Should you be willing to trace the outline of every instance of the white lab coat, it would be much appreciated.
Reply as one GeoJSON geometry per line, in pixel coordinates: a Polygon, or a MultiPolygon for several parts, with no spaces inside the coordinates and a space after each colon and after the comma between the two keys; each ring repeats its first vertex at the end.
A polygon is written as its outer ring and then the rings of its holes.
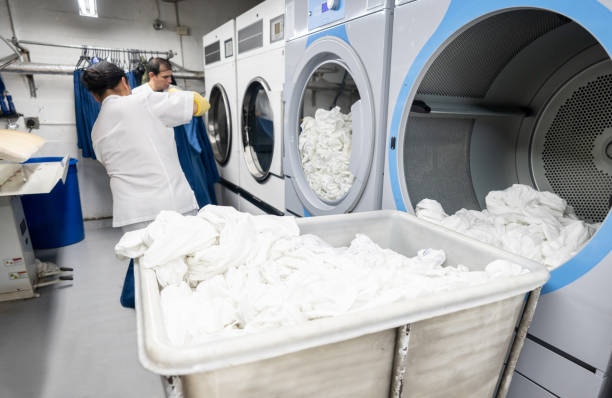
{"type": "Polygon", "coordinates": [[[113,228],[154,219],[161,210],[173,210],[183,214],[198,208],[196,198],[185,177],[180,165],[172,127],[188,123],[192,119],[193,105],[193,93],[189,92],[158,93],[152,92],[126,96],[111,95],[105,98],[91,134],[93,146],[97,159],[104,165],[109,176],[113,200],[113,228]]]}

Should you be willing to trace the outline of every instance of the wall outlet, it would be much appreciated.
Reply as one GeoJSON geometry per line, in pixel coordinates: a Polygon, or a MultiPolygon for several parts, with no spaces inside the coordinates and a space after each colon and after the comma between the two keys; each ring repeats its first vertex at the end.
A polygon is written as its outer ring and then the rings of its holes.
{"type": "Polygon", "coordinates": [[[24,117],[24,123],[26,128],[29,129],[38,129],[40,128],[39,119],[38,117],[24,117]]]}
{"type": "Polygon", "coordinates": [[[176,33],[179,35],[185,36],[189,36],[190,34],[190,30],[188,26],[180,25],[176,27],[176,33]]]}

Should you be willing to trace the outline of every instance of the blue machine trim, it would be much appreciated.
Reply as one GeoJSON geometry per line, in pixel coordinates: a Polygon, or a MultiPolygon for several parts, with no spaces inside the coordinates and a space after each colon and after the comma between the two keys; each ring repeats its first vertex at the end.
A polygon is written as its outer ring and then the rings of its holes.
{"type": "Polygon", "coordinates": [[[306,45],[306,48],[315,41],[320,38],[326,36],[334,36],[339,38],[344,41],[348,44],[350,44],[347,33],[345,24],[339,25],[313,34],[308,37],[306,45]]]}
{"type": "Polygon", "coordinates": [[[312,216],[306,208],[304,207],[303,209],[304,217],[310,217],[312,216]]]}
{"type": "MultiPolygon", "coordinates": [[[[609,54],[612,54],[612,30],[609,23],[612,19],[612,11],[595,0],[541,0],[537,1],[497,0],[453,0],[450,4],[445,16],[436,30],[423,47],[408,71],[397,98],[390,127],[389,146],[393,138],[397,142],[402,115],[407,106],[407,102],[413,86],[421,70],[437,49],[455,32],[470,22],[482,16],[505,9],[518,8],[533,8],[546,9],[567,16],[582,26],[594,36],[609,54]]],[[[612,217],[607,217],[600,229],[587,245],[574,257],[551,273],[551,278],[542,290],[543,295],[562,288],[572,283],[597,265],[612,250],[612,217]]],[[[395,149],[389,149],[389,174],[394,201],[398,210],[407,211],[402,197],[397,170],[397,144],[395,149]]]]}

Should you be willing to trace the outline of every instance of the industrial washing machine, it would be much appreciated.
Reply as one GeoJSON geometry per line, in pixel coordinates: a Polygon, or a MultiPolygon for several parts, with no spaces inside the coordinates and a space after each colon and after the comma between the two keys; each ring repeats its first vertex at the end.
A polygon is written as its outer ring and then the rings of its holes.
{"type": "Polygon", "coordinates": [[[206,115],[206,125],[208,135],[221,179],[219,203],[239,208],[240,198],[239,194],[240,178],[240,137],[237,116],[238,118],[236,91],[236,58],[235,22],[233,19],[203,36],[204,56],[205,86],[211,108],[206,115]]]}
{"type": "Polygon", "coordinates": [[[376,210],[381,208],[383,171],[385,154],[386,117],[393,2],[389,0],[309,0],[288,0],[286,6],[286,28],[287,32],[286,57],[284,168],[286,180],[286,208],[289,213],[299,216],[337,214],[358,211],[376,210]],[[304,143],[299,141],[308,120],[313,121],[320,110],[328,111],[337,107],[342,115],[350,115],[351,143],[343,143],[341,147],[350,151],[342,162],[338,162],[349,177],[333,195],[325,193],[326,179],[333,180],[336,170],[317,176],[322,187],[315,189],[314,180],[305,172],[304,143]]]}
{"type": "Polygon", "coordinates": [[[612,341],[612,217],[610,213],[612,186],[612,4],[609,0],[540,0],[536,1],[488,0],[418,0],[397,2],[394,12],[386,166],[383,206],[412,212],[415,205],[424,198],[437,199],[450,214],[462,208],[482,210],[486,193],[519,183],[555,193],[567,200],[581,219],[590,222],[602,222],[600,229],[579,253],[551,273],[551,279],[544,288],[510,388],[510,397],[609,397],[612,341]]]}
{"type": "Polygon", "coordinates": [[[284,0],[267,0],[236,18],[237,44],[237,84],[239,111],[241,166],[240,175],[241,197],[241,210],[256,213],[284,214],[284,180],[282,166],[282,123],[283,113],[282,92],[284,81],[285,44],[284,39],[284,0]]]}

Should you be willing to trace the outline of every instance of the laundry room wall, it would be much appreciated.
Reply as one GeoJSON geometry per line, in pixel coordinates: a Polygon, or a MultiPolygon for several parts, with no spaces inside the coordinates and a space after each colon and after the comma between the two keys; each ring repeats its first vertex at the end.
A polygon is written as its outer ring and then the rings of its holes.
{"type": "MultiPolygon", "coordinates": [[[[97,0],[98,19],[79,16],[77,0],[0,0],[0,36],[9,39],[13,36],[8,12],[10,7],[16,37],[20,40],[29,40],[49,43],[164,51],[171,50],[177,53],[171,61],[192,70],[203,70],[202,35],[257,4],[262,0],[184,0],[178,2],[178,15],[174,3],[158,0],[97,0]],[[180,25],[189,26],[190,36],[180,36],[176,34],[177,18],[180,25]],[[153,27],[153,22],[157,17],[166,24],[165,29],[157,31],[153,27]]],[[[34,75],[37,92],[35,99],[31,97],[25,76],[1,71],[0,74],[13,98],[17,111],[28,117],[39,117],[40,129],[32,131],[48,141],[36,156],[61,156],[67,154],[79,160],[78,167],[79,182],[84,218],[88,219],[112,216],[112,202],[107,175],[101,164],[89,158],[82,158],[77,143],[74,109],[73,80],[72,75],[34,75]]],[[[30,52],[31,62],[53,64],[76,65],[81,50],[23,44],[30,52]]],[[[193,90],[204,91],[204,82],[179,80],[178,84],[193,90]]],[[[10,54],[8,47],[0,41],[0,58],[10,54]]],[[[24,129],[23,118],[18,121],[19,129],[24,129]]],[[[0,120],[0,128],[6,128],[6,120],[0,120]]]]}

